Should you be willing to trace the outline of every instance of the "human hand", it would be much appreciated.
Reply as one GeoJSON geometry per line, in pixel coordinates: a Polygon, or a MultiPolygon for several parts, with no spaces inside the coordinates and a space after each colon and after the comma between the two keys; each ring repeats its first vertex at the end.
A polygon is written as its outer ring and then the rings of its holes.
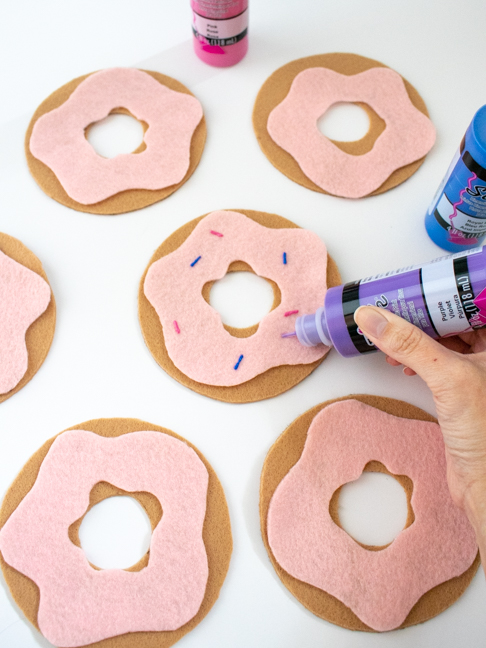
{"type": "Polygon", "coordinates": [[[355,312],[355,321],[363,332],[376,346],[387,354],[389,363],[395,365],[403,364],[407,375],[419,375],[426,383],[432,392],[436,406],[438,419],[444,438],[446,452],[448,485],[454,502],[464,508],[477,533],[479,524],[483,530],[482,536],[486,538],[486,328],[455,337],[442,339],[440,343],[431,338],[418,328],[385,309],[365,305],[355,312]]]}

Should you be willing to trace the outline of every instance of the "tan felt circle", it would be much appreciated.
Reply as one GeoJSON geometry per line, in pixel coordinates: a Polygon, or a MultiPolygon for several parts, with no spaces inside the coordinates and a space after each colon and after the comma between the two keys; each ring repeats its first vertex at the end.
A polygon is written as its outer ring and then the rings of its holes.
{"type": "MultiPolygon", "coordinates": [[[[50,348],[54,336],[56,317],[56,307],[54,296],[51,290],[51,300],[45,312],[35,321],[31,324],[26,333],[26,342],[28,354],[28,367],[25,374],[16,387],[4,394],[0,394],[0,403],[5,401],[25,386],[34,376],[44,361],[50,348]]],[[[6,234],[0,232],[0,251],[24,266],[41,276],[45,281],[49,283],[40,261],[31,251],[18,240],[6,234]]]]}
{"type": "MultiPolygon", "coordinates": [[[[330,53],[307,57],[290,62],[277,70],[265,81],[256,98],[253,114],[253,124],[255,133],[260,146],[265,155],[276,168],[293,181],[305,187],[324,194],[328,193],[312,182],[303,172],[294,158],[274,142],[267,130],[267,123],[270,112],[287,96],[295,76],[307,68],[324,67],[346,75],[354,75],[374,67],[388,67],[380,62],[354,54],[344,53],[330,53]]],[[[370,120],[369,132],[360,140],[348,142],[330,140],[341,150],[352,155],[363,155],[372,149],[375,141],[385,128],[385,123],[368,104],[357,102],[356,104],[365,110],[370,120]]],[[[400,184],[410,177],[423,164],[424,158],[400,168],[393,172],[383,184],[368,195],[378,195],[400,184]]],[[[407,80],[403,78],[408,95],[414,106],[424,114],[429,116],[424,102],[416,90],[407,80]]]]}
{"type": "MultiPolygon", "coordinates": [[[[232,549],[232,538],[229,514],[223,489],[212,467],[198,449],[182,437],[167,429],[137,419],[113,418],[91,420],[68,429],[72,430],[79,429],[90,431],[105,437],[114,437],[137,431],[154,431],[164,433],[182,441],[195,451],[208,470],[209,476],[206,517],[203,528],[203,537],[208,557],[209,575],[204,599],[198,612],[190,621],[175,631],[128,633],[90,644],[88,648],[169,648],[202,621],[216,601],[228,570],[232,549]]],[[[33,486],[43,460],[56,437],[49,440],[30,458],[8,490],[0,510],[0,529],[33,486]]],[[[0,553],[0,565],[12,596],[29,621],[38,629],[37,616],[40,595],[37,584],[7,564],[0,553]]],[[[160,504],[153,495],[146,493],[127,493],[110,484],[101,482],[92,489],[88,510],[97,502],[115,495],[129,495],[135,497],[145,509],[154,529],[163,514],[160,504]]],[[[77,531],[83,518],[70,526],[69,535],[72,541],[79,546],[77,531]]],[[[148,562],[148,555],[126,571],[137,571],[143,568],[148,562]]]]}
{"type": "MultiPolygon", "coordinates": [[[[327,356],[307,365],[286,365],[273,368],[240,385],[229,387],[208,385],[192,380],[175,366],[169,356],[165,345],[162,327],[157,313],[145,296],[143,289],[145,278],[149,268],[154,262],[176,250],[189,236],[203,216],[201,216],[178,229],[159,246],[152,257],[141,279],[139,289],[139,319],[146,344],[158,364],[173,378],[185,386],[201,394],[217,400],[234,403],[244,403],[258,401],[273,397],[288,390],[300,382],[312,372],[327,356]]],[[[233,209],[260,224],[270,228],[297,228],[294,223],[278,215],[249,210],[233,209]]],[[[328,269],[327,282],[329,287],[342,284],[341,278],[334,260],[328,254],[328,269]]],[[[248,337],[256,332],[258,325],[242,329],[223,325],[235,337],[248,337]]],[[[239,261],[230,265],[228,271],[252,270],[246,263],[239,261]]],[[[274,290],[274,301],[272,309],[280,303],[280,291],[274,282],[270,282],[274,290]]],[[[203,297],[209,302],[209,292],[213,282],[209,282],[203,288],[203,297]]]]}
{"type": "MultiPolygon", "coordinates": [[[[43,191],[49,196],[64,205],[78,211],[103,215],[114,215],[128,212],[143,208],[168,197],[187,181],[198,165],[203,151],[206,138],[206,125],[204,116],[196,128],[191,141],[190,158],[189,168],[183,180],[177,184],[157,190],[134,189],[121,192],[102,201],[89,205],[84,205],[70,198],[51,169],[31,154],[29,146],[30,139],[35,122],[44,114],[51,111],[64,103],[80,83],[91,74],[87,74],[75,79],[58,89],[40,104],[33,116],[26,133],[25,142],[25,151],[29,168],[34,178],[43,191]]],[[[182,84],[176,80],[157,72],[143,70],[162,84],[173,90],[193,96],[191,92],[182,84]]],[[[111,112],[119,113],[132,114],[121,106],[111,112]]],[[[146,144],[142,143],[133,153],[138,153],[144,150],[146,144]]],[[[145,132],[147,124],[141,122],[145,132]]]]}
{"type": "MultiPolygon", "coordinates": [[[[271,561],[280,579],[293,595],[310,611],[329,622],[347,629],[371,632],[376,632],[366,625],[346,606],[336,598],[316,587],[295,579],[280,566],[273,555],[268,542],[267,529],[267,518],[270,501],[278,485],[301,456],[310,424],[319,411],[333,403],[350,399],[354,399],[393,415],[409,419],[437,422],[435,418],[413,405],[394,399],[368,395],[352,395],[324,402],[309,410],[297,419],[284,431],[271,448],[265,460],[262,472],[260,488],[260,520],[263,540],[271,561]]],[[[479,552],[474,562],[462,575],[437,586],[423,595],[411,610],[400,628],[416,625],[436,616],[445,610],[459,598],[469,585],[480,564],[479,552]]],[[[407,493],[409,513],[406,526],[410,525],[413,520],[413,512],[410,505],[412,483],[408,477],[396,476],[407,493]]],[[[330,512],[334,521],[339,525],[337,502],[339,493],[335,492],[331,501],[330,512]]],[[[381,463],[373,461],[366,465],[365,470],[388,472],[381,463]]],[[[371,550],[380,550],[385,547],[369,547],[362,545],[371,550]]]]}

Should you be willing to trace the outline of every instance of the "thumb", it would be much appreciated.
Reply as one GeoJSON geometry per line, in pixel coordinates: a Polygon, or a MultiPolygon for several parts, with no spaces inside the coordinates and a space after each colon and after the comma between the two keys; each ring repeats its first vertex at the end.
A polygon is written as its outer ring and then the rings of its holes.
{"type": "Polygon", "coordinates": [[[354,313],[354,318],[361,330],[371,342],[393,359],[410,368],[423,378],[432,389],[439,384],[449,372],[451,360],[455,359],[455,354],[441,345],[417,327],[387,310],[371,306],[362,306],[354,313]]]}

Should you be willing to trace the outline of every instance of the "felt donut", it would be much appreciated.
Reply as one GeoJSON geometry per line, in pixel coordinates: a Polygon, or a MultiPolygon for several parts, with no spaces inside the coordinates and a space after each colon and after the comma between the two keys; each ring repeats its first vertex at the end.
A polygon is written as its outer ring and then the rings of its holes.
{"type": "Polygon", "coordinates": [[[410,626],[430,619],[449,607],[467,588],[480,564],[475,534],[464,512],[453,504],[447,485],[444,447],[441,432],[434,418],[416,407],[393,399],[362,395],[357,395],[323,403],[310,410],[293,422],[272,447],[265,461],[261,479],[260,512],[263,539],[273,565],[283,583],[305,607],[322,618],[345,628],[364,631],[383,631],[410,626]],[[395,476],[407,493],[409,512],[406,528],[386,547],[370,547],[355,541],[339,525],[338,502],[341,485],[358,478],[363,469],[383,472],[395,476]]]}
{"type": "Polygon", "coordinates": [[[189,223],[169,237],[155,252],[141,281],[139,292],[139,313],[142,330],[147,345],[158,363],[175,379],[201,394],[229,402],[249,402],[265,399],[285,391],[302,380],[322,361],[329,349],[324,347],[310,349],[302,347],[297,340],[282,340],[281,334],[292,331],[297,314],[313,312],[321,305],[328,285],[339,285],[340,277],[334,263],[328,259],[326,247],[316,234],[299,228],[289,221],[275,215],[244,210],[214,212],[189,223]],[[220,315],[208,304],[211,284],[229,271],[250,270],[268,280],[274,289],[274,308],[256,325],[243,330],[223,325],[220,315]]]}
{"type": "Polygon", "coordinates": [[[49,440],[33,455],[9,489],[0,510],[0,564],[13,597],[30,622],[54,645],[66,647],[95,646],[99,648],[168,648],[198,624],[214,604],[226,575],[232,549],[232,540],[228,511],[222,486],[208,462],[194,446],[169,430],[135,419],[102,419],[82,423],[49,440]],[[89,563],[80,546],[78,530],[84,516],[97,502],[115,495],[126,495],[136,498],[148,513],[153,530],[149,552],[135,565],[128,569],[100,570],[89,563]]]}
{"type": "Polygon", "coordinates": [[[352,54],[334,53],[308,57],[291,62],[275,71],[263,85],[256,99],[253,116],[254,129],[261,148],[273,165],[293,181],[318,192],[351,198],[357,198],[381,193],[403,182],[417,170],[435,141],[435,131],[423,101],[415,89],[396,72],[377,61],[352,54]],[[339,102],[350,102],[361,106],[367,113],[370,120],[370,130],[361,140],[350,142],[332,141],[318,130],[317,122],[330,106],[339,102]]]}
{"type": "Polygon", "coordinates": [[[118,214],[142,208],[165,198],[178,189],[193,173],[199,162],[205,142],[206,130],[201,104],[180,82],[159,73],[127,68],[112,68],[82,76],[59,88],[42,103],[36,111],[26,132],[25,149],[29,168],[34,178],[45,193],[59,202],[76,210],[98,214],[118,214]],[[108,160],[97,154],[85,137],[90,126],[111,114],[120,112],[131,115],[140,121],[144,129],[144,141],[132,154],[120,154],[108,160]]]}
{"type": "Polygon", "coordinates": [[[56,315],[56,306],[47,277],[39,259],[18,240],[0,232],[0,403],[9,398],[31,380],[42,364],[49,350],[54,334],[56,315]]]}

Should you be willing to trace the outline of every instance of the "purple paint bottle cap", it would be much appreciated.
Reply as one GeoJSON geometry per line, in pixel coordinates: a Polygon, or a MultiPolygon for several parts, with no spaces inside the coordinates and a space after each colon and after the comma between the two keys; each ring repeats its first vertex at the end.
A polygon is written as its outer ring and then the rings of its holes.
{"type": "Polygon", "coordinates": [[[324,310],[324,306],[317,310],[315,314],[301,316],[296,319],[295,329],[298,340],[303,346],[312,347],[322,343],[328,346],[333,346],[332,342],[329,337],[324,310]]]}

